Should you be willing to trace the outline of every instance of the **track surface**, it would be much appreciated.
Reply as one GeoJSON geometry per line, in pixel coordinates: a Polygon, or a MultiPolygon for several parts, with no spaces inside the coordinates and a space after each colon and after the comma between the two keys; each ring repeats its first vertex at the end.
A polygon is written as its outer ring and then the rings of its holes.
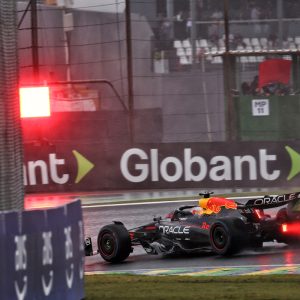
{"type": "MultiPolygon", "coordinates": [[[[246,267],[251,269],[251,267],[262,270],[273,267],[279,269],[283,266],[290,266],[297,269],[298,274],[300,271],[300,261],[299,248],[292,248],[288,247],[284,244],[272,243],[265,243],[263,249],[256,251],[245,251],[231,258],[226,258],[213,255],[210,253],[202,253],[195,255],[173,256],[163,256],[159,255],[155,256],[147,255],[142,248],[136,248],[127,260],[122,263],[113,265],[106,262],[98,255],[86,258],[85,272],[90,272],[120,272],[125,271],[137,273],[142,270],[148,270],[154,274],[156,269],[164,270],[187,269],[227,268],[236,267],[241,268],[246,267]]],[[[96,242],[98,231],[102,226],[110,223],[114,220],[122,221],[128,229],[136,227],[152,221],[154,216],[164,215],[181,205],[186,205],[187,202],[165,203],[144,204],[98,207],[88,208],[84,208],[85,235],[92,237],[94,247],[94,251],[97,249],[96,242]]],[[[271,209],[270,214],[273,215],[277,212],[271,209]]]]}

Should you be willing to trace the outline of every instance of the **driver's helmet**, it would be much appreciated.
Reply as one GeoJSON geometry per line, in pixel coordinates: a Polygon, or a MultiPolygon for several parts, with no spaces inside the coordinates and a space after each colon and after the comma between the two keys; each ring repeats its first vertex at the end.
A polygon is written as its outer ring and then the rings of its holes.
{"type": "Polygon", "coordinates": [[[203,213],[203,208],[199,206],[195,207],[194,207],[192,211],[193,215],[202,215],[203,213]]]}

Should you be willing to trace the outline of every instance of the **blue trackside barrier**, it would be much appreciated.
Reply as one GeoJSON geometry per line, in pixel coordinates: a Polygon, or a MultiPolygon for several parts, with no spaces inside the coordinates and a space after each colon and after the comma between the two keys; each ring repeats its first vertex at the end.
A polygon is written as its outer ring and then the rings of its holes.
{"type": "Polygon", "coordinates": [[[0,212],[0,300],[34,300],[38,299],[71,300],[79,300],[84,298],[84,250],[83,223],[81,205],[80,199],[64,206],[56,208],[44,210],[36,210],[20,212],[0,212]]]}

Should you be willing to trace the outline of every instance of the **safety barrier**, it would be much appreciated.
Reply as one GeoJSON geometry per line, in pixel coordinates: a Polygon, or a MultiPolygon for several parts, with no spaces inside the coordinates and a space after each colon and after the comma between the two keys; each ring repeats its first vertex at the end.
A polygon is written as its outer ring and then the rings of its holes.
{"type": "Polygon", "coordinates": [[[64,206],[46,210],[37,210],[18,212],[0,212],[0,299],[19,300],[51,299],[58,300],[79,300],[84,298],[84,260],[83,237],[83,223],[80,199],[64,206]]]}
{"type": "Polygon", "coordinates": [[[256,188],[261,187],[266,188],[283,187],[290,188],[299,186],[300,168],[300,141],[278,141],[274,142],[258,141],[254,142],[247,141],[243,142],[191,143],[174,143],[140,144],[131,145],[119,143],[111,144],[92,143],[88,144],[65,143],[57,144],[55,150],[47,147],[25,148],[26,157],[24,167],[26,179],[26,189],[28,193],[35,192],[97,191],[104,190],[126,190],[196,188],[256,188]]]}

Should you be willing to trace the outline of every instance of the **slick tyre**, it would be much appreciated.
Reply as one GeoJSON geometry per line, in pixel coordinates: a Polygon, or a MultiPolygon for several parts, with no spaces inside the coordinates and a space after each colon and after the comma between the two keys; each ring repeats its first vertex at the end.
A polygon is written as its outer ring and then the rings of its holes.
{"type": "Polygon", "coordinates": [[[277,222],[281,224],[287,222],[288,220],[288,216],[286,208],[283,208],[281,209],[277,212],[276,217],[277,222]]]}
{"type": "Polygon", "coordinates": [[[131,251],[131,242],[129,234],[127,230],[123,225],[117,224],[111,224],[103,227],[100,231],[98,235],[98,240],[97,240],[99,252],[103,259],[109,262],[114,263],[122,262],[124,260],[128,257],[131,251]]]}
{"type": "Polygon", "coordinates": [[[219,221],[211,225],[210,234],[210,242],[213,252],[219,255],[225,256],[229,256],[234,254],[240,251],[242,247],[242,237],[238,231],[234,228],[231,222],[219,221]]]}

